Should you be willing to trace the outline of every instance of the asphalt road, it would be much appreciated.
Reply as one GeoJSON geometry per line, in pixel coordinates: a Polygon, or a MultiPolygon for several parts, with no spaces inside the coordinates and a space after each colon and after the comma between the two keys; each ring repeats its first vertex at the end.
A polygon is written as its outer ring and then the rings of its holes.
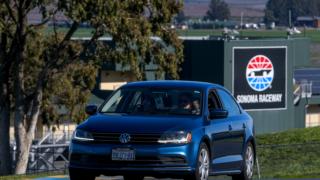
{"type": "MultiPolygon", "coordinates": [[[[40,178],[34,180],[69,180],[69,178],[65,176],[61,176],[63,177],[54,177],[40,178]]],[[[98,177],[100,178],[96,178],[96,180],[123,180],[123,178],[121,177],[98,177]]],[[[210,180],[231,180],[231,178],[227,177],[211,177],[210,180]]],[[[316,178],[318,179],[284,179],[287,180],[320,180],[320,178],[316,178]]],[[[158,179],[152,178],[145,178],[145,180],[156,180],[158,179]]],[[[262,179],[265,180],[280,180],[278,179],[262,179]]],[[[172,179],[161,179],[164,180],[174,180],[172,179]]]]}
{"type": "MultiPolygon", "coordinates": [[[[55,177],[39,178],[33,180],[68,180],[70,179],[66,176],[55,176],[55,177]]],[[[105,177],[101,176],[101,177],[96,178],[96,180],[123,180],[122,176],[112,177],[105,177]]],[[[211,177],[210,180],[231,180],[231,178],[230,178],[226,176],[227,177],[218,177],[220,178],[215,177],[211,177]]],[[[145,180],[157,180],[157,179],[149,177],[146,177],[145,180]]],[[[160,179],[163,180],[177,180],[175,179],[160,179]]]]}

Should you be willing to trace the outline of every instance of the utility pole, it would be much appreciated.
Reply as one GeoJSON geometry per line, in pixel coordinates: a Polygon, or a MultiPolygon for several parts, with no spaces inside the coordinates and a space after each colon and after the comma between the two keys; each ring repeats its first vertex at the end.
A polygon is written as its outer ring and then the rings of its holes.
{"type": "Polygon", "coordinates": [[[292,26],[292,16],[291,18],[292,14],[290,9],[289,11],[289,27],[291,30],[292,26]]]}
{"type": "Polygon", "coordinates": [[[245,13],[241,12],[241,24],[240,22],[241,29],[242,31],[243,25],[243,18],[244,14],[245,13]]]}

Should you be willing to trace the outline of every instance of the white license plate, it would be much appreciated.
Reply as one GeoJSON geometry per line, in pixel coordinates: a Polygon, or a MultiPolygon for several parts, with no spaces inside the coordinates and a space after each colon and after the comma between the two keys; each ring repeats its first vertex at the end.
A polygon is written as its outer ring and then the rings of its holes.
{"type": "Polygon", "coordinates": [[[130,161],[135,160],[135,151],[131,149],[113,149],[112,152],[112,160],[117,161],[130,161]]]}

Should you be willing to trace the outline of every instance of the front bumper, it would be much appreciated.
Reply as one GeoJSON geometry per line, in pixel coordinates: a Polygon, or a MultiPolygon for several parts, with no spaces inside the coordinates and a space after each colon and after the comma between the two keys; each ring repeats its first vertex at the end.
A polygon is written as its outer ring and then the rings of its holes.
{"type": "Polygon", "coordinates": [[[163,145],[159,144],[149,145],[132,145],[110,144],[100,144],[72,141],[70,148],[70,160],[69,169],[89,172],[88,171],[97,175],[103,174],[104,175],[119,175],[136,174],[148,176],[171,177],[178,177],[190,174],[194,172],[194,156],[194,144],[192,143],[184,145],[163,145]],[[134,149],[136,154],[136,159],[133,161],[111,161],[111,153],[113,148],[127,148],[134,149]]]}
{"type": "Polygon", "coordinates": [[[109,176],[128,175],[138,175],[149,176],[158,177],[177,178],[186,176],[191,175],[194,171],[194,169],[190,167],[161,167],[163,168],[157,167],[159,168],[153,167],[141,167],[137,168],[129,167],[114,168],[108,167],[109,168],[103,167],[98,168],[86,167],[81,167],[73,165],[69,165],[69,171],[76,171],[89,173],[98,176],[102,174],[103,175],[109,176]]]}

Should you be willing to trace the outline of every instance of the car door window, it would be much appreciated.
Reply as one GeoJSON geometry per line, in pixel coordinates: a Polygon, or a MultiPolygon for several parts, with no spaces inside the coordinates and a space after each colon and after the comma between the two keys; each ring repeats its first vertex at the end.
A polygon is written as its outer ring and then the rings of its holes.
{"type": "Polygon", "coordinates": [[[230,94],[223,90],[218,89],[218,94],[223,105],[223,108],[228,111],[229,116],[233,116],[238,115],[240,114],[240,110],[238,105],[234,99],[230,94]]]}
{"type": "Polygon", "coordinates": [[[217,96],[215,91],[213,90],[212,89],[209,93],[208,98],[208,109],[209,111],[215,109],[221,109],[222,107],[222,106],[217,96]]]}

